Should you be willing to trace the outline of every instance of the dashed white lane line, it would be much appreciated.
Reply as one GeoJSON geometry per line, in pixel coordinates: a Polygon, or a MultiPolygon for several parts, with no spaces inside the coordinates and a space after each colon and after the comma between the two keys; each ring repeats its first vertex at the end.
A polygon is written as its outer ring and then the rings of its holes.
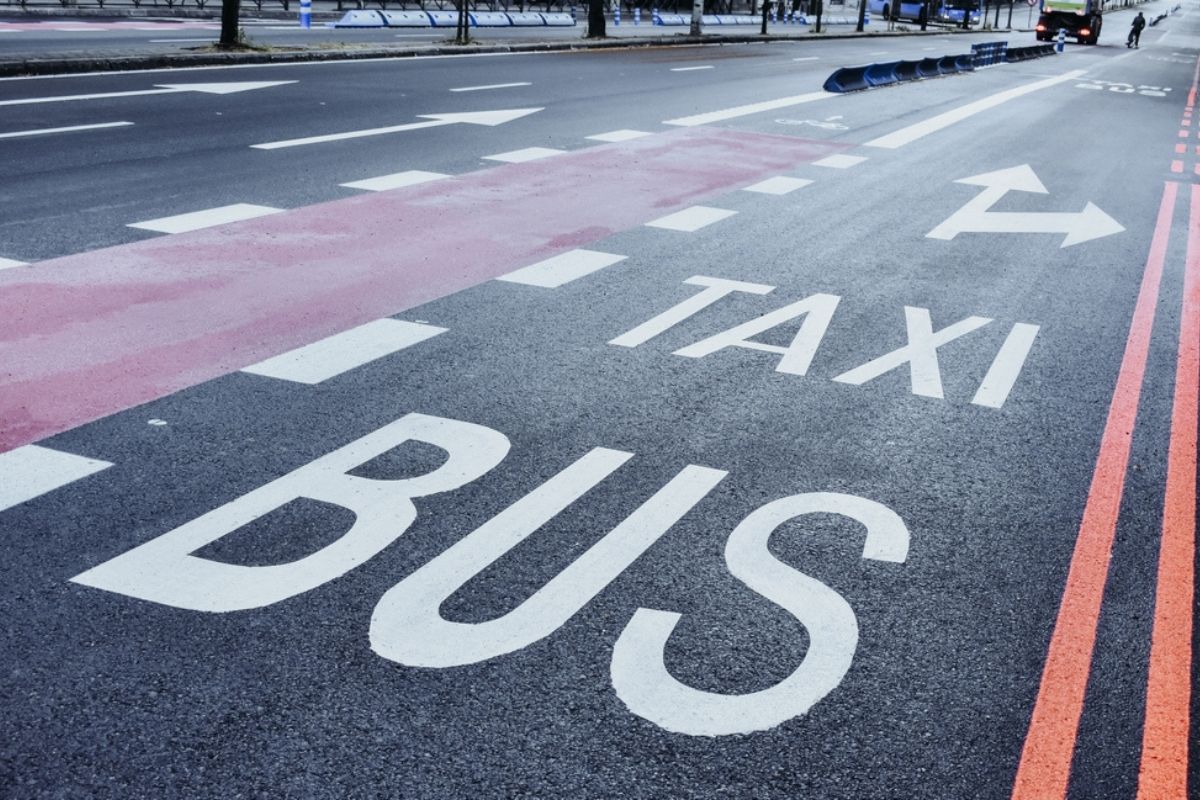
{"type": "Polygon", "coordinates": [[[0,454],[0,511],[6,510],[112,466],[110,462],[87,458],[36,445],[26,445],[0,454]]]}
{"type": "Polygon", "coordinates": [[[128,224],[129,227],[170,234],[187,232],[205,228],[259,217],[281,212],[283,209],[240,203],[128,224]]]}
{"type": "Polygon", "coordinates": [[[896,149],[923,137],[941,130],[975,115],[1027,94],[1062,83],[1074,80],[1085,74],[1087,70],[1073,70],[1057,76],[1003,91],[972,102],[865,143],[865,146],[887,149],[896,149]]]}
{"type": "Polygon", "coordinates": [[[0,270],[26,266],[27,262],[0,257],[0,270]]]}
{"type": "Polygon", "coordinates": [[[244,368],[243,372],[304,384],[313,385],[441,334],[448,329],[426,324],[389,319],[382,319],[371,322],[244,368]]]}
{"type": "Polygon", "coordinates": [[[804,187],[814,182],[808,179],[797,178],[786,176],[776,176],[744,188],[744,191],[774,195],[783,195],[804,187]]]}
{"type": "Polygon", "coordinates": [[[646,226],[685,232],[693,232],[714,223],[734,215],[736,211],[703,206],[693,206],[688,208],[647,223],[646,226]]]}
{"type": "Polygon", "coordinates": [[[218,37],[215,35],[204,38],[181,38],[159,39],[153,39],[147,41],[150,43],[203,43],[212,42],[218,37]]]}
{"type": "Polygon", "coordinates": [[[795,62],[802,62],[818,60],[819,57],[815,56],[810,56],[806,57],[801,57],[791,59],[795,62]]]}
{"type": "Polygon", "coordinates": [[[607,142],[623,142],[651,135],[650,132],[628,129],[622,129],[585,137],[586,139],[607,142]]]}
{"type": "Polygon", "coordinates": [[[627,256],[583,249],[572,250],[501,276],[497,280],[547,288],[556,288],[626,259],[627,256]]]}
{"type": "Polygon", "coordinates": [[[814,166],[839,169],[844,169],[855,166],[867,160],[866,157],[848,155],[844,154],[835,154],[813,162],[814,166]]]}
{"type": "Polygon", "coordinates": [[[453,92],[469,92],[490,90],[506,88],[523,87],[533,85],[529,82],[513,82],[511,83],[495,84],[453,88],[448,91],[453,92]]]}
{"type": "Polygon", "coordinates": [[[664,124],[689,127],[703,125],[757,113],[779,109],[840,96],[836,93],[821,91],[756,103],[664,121],[664,124]]]}
{"type": "Polygon", "coordinates": [[[888,51],[874,51],[867,54],[870,55],[875,56],[882,55],[886,55],[888,51]]]}
{"type": "Polygon", "coordinates": [[[128,121],[90,124],[52,128],[38,129],[0,133],[0,139],[17,138],[71,132],[130,126],[135,124],[128,121]]]}
{"type": "Polygon", "coordinates": [[[562,154],[567,151],[557,149],[540,147],[531,147],[487,156],[483,156],[484,159],[509,163],[522,163],[562,154]]]}
{"type": "Polygon", "coordinates": [[[671,68],[671,72],[685,72],[705,70],[709,70],[715,68],[711,65],[705,65],[701,66],[681,67],[671,68]]]}
{"type": "Polygon", "coordinates": [[[411,170],[340,184],[342,187],[372,191],[382,191],[420,184],[450,177],[446,174],[416,170],[411,170]]]}

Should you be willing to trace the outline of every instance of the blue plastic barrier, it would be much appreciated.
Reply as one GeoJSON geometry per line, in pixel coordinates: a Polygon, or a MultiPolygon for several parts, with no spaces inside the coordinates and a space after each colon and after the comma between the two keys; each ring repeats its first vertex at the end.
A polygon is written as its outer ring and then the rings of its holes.
{"type": "Polygon", "coordinates": [[[469,14],[472,26],[477,27],[511,27],[512,23],[508,16],[502,12],[492,12],[476,11],[469,14]]]}
{"type": "Polygon", "coordinates": [[[456,27],[458,20],[458,11],[428,11],[427,13],[432,23],[436,27],[456,27]]]}
{"type": "Polygon", "coordinates": [[[386,22],[380,12],[375,10],[353,10],[348,12],[338,21],[333,23],[332,27],[339,28],[382,28],[387,26],[386,22]]]}
{"type": "Polygon", "coordinates": [[[901,61],[896,63],[895,73],[899,82],[915,80],[921,77],[918,69],[920,62],[914,61],[901,61]]]}
{"type": "Polygon", "coordinates": [[[866,71],[873,65],[861,65],[863,66],[845,67],[839,68],[827,79],[823,86],[825,91],[841,93],[862,90],[870,87],[865,78],[866,71]]]}
{"type": "Polygon", "coordinates": [[[541,13],[540,15],[547,26],[558,27],[567,27],[576,25],[576,21],[575,17],[568,13],[562,12],[555,12],[553,13],[541,13]]]}
{"type": "Polygon", "coordinates": [[[432,21],[424,11],[397,11],[383,10],[378,12],[383,18],[387,27],[392,28],[419,27],[432,27],[432,21]]]}
{"type": "Polygon", "coordinates": [[[888,63],[876,63],[868,66],[864,74],[865,80],[868,86],[873,88],[892,84],[898,82],[897,70],[898,62],[890,62],[888,63]]]}
{"type": "Polygon", "coordinates": [[[521,27],[543,27],[547,24],[540,13],[528,12],[505,12],[512,26],[521,27]]]}
{"type": "Polygon", "coordinates": [[[1007,49],[1007,41],[1002,42],[992,42],[976,44],[972,44],[972,53],[974,57],[974,66],[979,67],[988,66],[1004,62],[1007,49]]]}

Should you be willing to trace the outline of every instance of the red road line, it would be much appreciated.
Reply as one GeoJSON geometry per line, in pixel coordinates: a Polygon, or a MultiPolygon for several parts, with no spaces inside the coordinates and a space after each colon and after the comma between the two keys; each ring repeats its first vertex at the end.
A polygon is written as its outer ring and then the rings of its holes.
{"type": "Polygon", "coordinates": [[[1042,678],[1014,784],[1012,800],[1057,800],[1065,798],[1089,673],[1131,445],[1178,188],[1178,183],[1166,182],[1156,224],[1100,448],[1042,678]]]}
{"type": "Polygon", "coordinates": [[[1155,609],[1151,646],[1138,800],[1186,800],[1187,796],[1194,588],[1194,565],[1196,541],[1197,422],[1200,411],[1200,199],[1200,187],[1192,186],[1185,276],[1165,494],[1163,530],[1157,578],[1155,609]]]}
{"type": "Polygon", "coordinates": [[[711,128],[672,131],[619,145],[596,146],[541,161],[502,166],[420,186],[358,196],[214,228],[161,237],[0,272],[0,452],[175,392],[335,333],[453,293],[717,195],[846,149],[848,145],[711,128]]]}

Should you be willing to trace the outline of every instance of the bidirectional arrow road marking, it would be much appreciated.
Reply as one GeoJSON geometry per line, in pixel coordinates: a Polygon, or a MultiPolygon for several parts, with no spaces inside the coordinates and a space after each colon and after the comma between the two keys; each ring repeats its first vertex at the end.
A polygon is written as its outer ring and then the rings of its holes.
{"type": "Polygon", "coordinates": [[[277,81],[236,82],[157,85],[154,89],[132,91],[31,98],[0,101],[0,106],[10,106],[59,102],[168,94],[186,92],[193,92],[223,95],[295,83],[295,80],[277,81]]]}
{"type": "Polygon", "coordinates": [[[983,191],[927,234],[928,238],[950,240],[960,233],[1062,233],[1066,235],[1060,247],[1066,247],[1124,231],[1124,227],[1089,201],[1082,212],[994,212],[989,209],[1011,190],[1043,194],[1049,193],[1028,164],[956,180],[957,183],[985,187],[983,191]]]}
{"type": "Polygon", "coordinates": [[[256,149],[271,150],[400,132],[463,123],[490,126],[496,126],[544,110],[541,108],[527,108],[477,112],[470,112],[417,115],[429,121],[403,124],[394,126],[367,129],[250,145],[256,149]]]}

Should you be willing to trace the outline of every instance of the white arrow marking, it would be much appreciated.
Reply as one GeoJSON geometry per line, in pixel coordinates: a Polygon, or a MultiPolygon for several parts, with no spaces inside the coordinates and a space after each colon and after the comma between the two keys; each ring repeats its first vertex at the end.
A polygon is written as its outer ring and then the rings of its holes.
{"type": "Polygon", "coordinates": [[[353,131],[250,145],[252,148],[269,150],[408,131],[459,123],[464,123],[489,126],[495,126],[544,110],[541,108],[529,108],[492,111],[417,115],[430,121],[410,123],[393,126],[353,131]]]}
{"type": "Polygon", "coordinates": [[[1020,191],[1043,194],[1049,193],[1028,164],[961,179],[955,182],[985,187],[983,191],[927,234],[928,238],[948,240],[963,232],[996,233],[1066,233],[1061,248],[1124,231],[1124,227],[1089,201],[1083,211],[1077,213],[1057,212],[994,212],[989,209],[1009,191],[1020,191]]]}
{"type": "Polygon", "coordinates": [[[294,83],[298,81],[290,80],[288,81],[272,81],[190,84],[157,85],[154,89],[131,91],[20,99],[0,101],[0,106],[7,106],[98,99],[156,95],[186,92],[196,92],[222,95],[294,83]]]}

